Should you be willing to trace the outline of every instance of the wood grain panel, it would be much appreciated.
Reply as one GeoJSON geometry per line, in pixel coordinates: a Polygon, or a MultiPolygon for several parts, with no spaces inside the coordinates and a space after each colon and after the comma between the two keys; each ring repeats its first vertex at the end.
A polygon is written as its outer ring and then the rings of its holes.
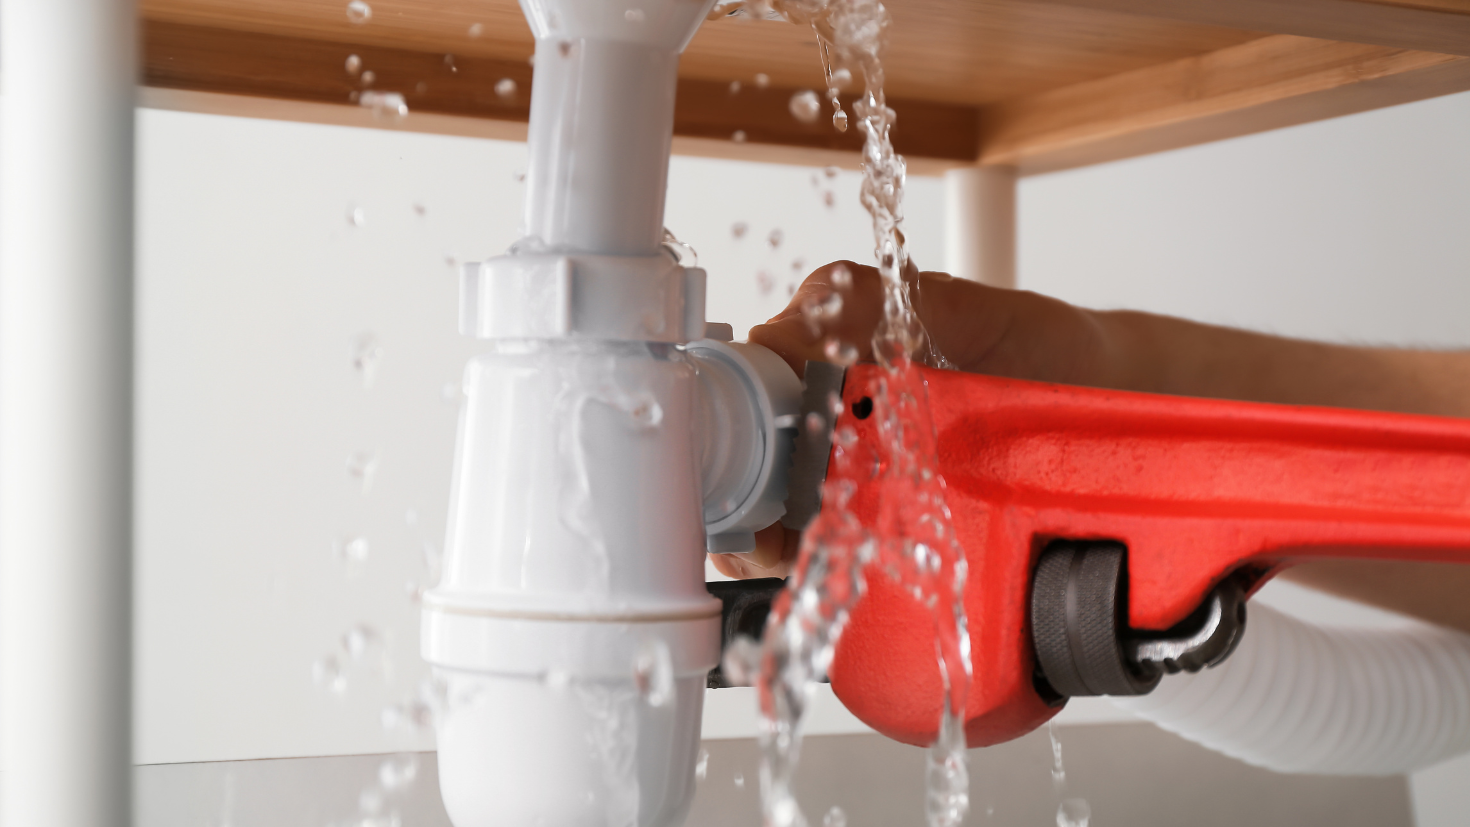
{"type": "Polygon", "coordinates": [[[1011,164],[1031,173],[1060,169],[1236,136],[1470,89],[1470,58],[1282,35],[1265,38],[1196,58],[1185,59],[981,108],[981,162],[1011,164]]]}
{"type": "MultiPolygon", "coordinates": [[[[153,21],[144,25],[145,83],[151,87],[349,105],[364,89],[361,78],[345,71],[346,56],[355,53],[375,76],[371,89],[402,93],[412,111],[518,121],[528,120],[532,70],[527,61],[444,54],[376,46],[350,46],[337,42],[153,21]],[[504,78],[516,82],[515,95],[498,96],[494,86],[504,78]]],[[[863,139],[856,128],[838,133],[824,116],[815,125],[798,122],[788,111],[793,89],[772,85],[762,89],[749,83],[733,94],[728,83],[686,78],[679,81],[674,131],[678,136],[732,140],[738,130],[748,142],[857,152],[863,139]]],[[[979,127],[974,107],[898,99],[891,102],[900,114],[893,135],[897,150],[914,157],[966,161],[975,158],[979,127]]]]}
{"type": "MultiPolygon", "coordinates": [[[[894,20],[888,43],[887,79],[889,95],[899,98],[977,104],[1033,93],[1230,46],[1260,36],[1250,32],[1095,9],[1060,6],[1031,0],[890,0],[894,20]]],[[[515,0],[369,0],[375,13],[368,23],[356,26],[347,20],[344,0],[141,0],[142,12],[150,20],[342,43],[364,49],[370,46],[519,61],[532,54],[532,38],[515,0]],[[468,35],[474,24],[480,25],[478,38],[468,35]]],[[[697,33],[680,64],[683,77],[749,85],[756,73],[765,73],[778,87],[815,88],[823,82],[812,33],[784,22],[734,17],[708,22],[697,33]]]]}
{"type": "Polygon", "coordinates": [[[1057,3],[1085,9],[1114,11],[1184,22],[1249,29],[1277,34],[1290,34],[1341,41],[1470,56],[1470,0],[1050,0],[1057,3]]]}

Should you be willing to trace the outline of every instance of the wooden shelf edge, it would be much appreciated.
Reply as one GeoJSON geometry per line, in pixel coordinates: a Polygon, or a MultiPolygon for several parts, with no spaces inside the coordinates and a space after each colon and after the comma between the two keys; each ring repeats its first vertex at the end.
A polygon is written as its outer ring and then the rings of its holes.
{"type": "Polygon", "coordinates": [[[1024,174],[1036,174],[1104,162],[1260,132],[1466,90],[1470,90],[1470,58],[1432,53],[1277,35],[1200,56],[1114,76],[982,108],[980,163],[1014,165],[1024,174]]]}

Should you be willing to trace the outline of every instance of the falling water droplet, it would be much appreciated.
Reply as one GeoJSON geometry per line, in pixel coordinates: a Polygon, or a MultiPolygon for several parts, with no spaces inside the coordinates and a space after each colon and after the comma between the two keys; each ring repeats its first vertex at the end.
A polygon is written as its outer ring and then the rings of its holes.
{"type": "Polygon", "coordinates": [[[742,221],[740,222],[735,222],[731,227],[731,232],[733,237],[738,240],[743,238],[746,234],[748,230],[748,224],[742,221]]]}
{"type": "Polygon", "coordinates": [[[361,791],[359,798],[359,811],[366,815],[375,815],[382,810],[384,800],[382,791],[375,787],[368,787],[361,791]]]}
{"type": "Polygon", "coordinates": [[[363,493],[368,494],[378,462],[377,455],[370,451],[357,451],[350,455],[346,465],[349,476],[360,484],[363,493]]]}
{"type": "Polygon", "coordinates": [[[644,644],[636,656],[634,667],[635,685],[646,703],[652,707],[664,707],[672,701],[674,693],[674,680],[672,663],[667,645],[662,640],[653,640],[644,644]]]}
{"type": "Polygon", "coordinates": [[[840,264],[832,268],[830,275],[831,284],[836,288],[843,291],[850,290],[852,286],[852,272],[845,266],[840,264]]]}
{"type": "Polygon", "coordinates": [[[372,334],[364,334],[355,341],[352,358],[352,365],[364,389],[369,389],[373,386],[382,354],[382,347],[372,334]]]}
{"type": "Polygon", "coordinates": [[[380,764],[378,773],[379,783],[385,791],[393,792],[410,786],[416,778],[419,764],[417,756],[411,755],[401,755],[385,760],[380,764]]]}
{"type": "Polygon", "coordinates": [[[847,817],[844,811],[838,806],[833,805],[825,815],[822,823],[824,827],[847,827],[847,817]]]}
{"type": "Polygon", "coordinates": [[[364,225],[366,221],[366,215],[365,211],[362,207],[352,206],[348,208],[347,217],[349,224],[355,227],[360,227],[364,225]]]}
{"type": "Polygon", "coordinates": [[[825,177],[829,179],[836,178],[841,172],[840,168],[836,166],[826,166],[822,171],[825,177]]]}
{"type": "Polygon", "coordinates": [[[502,78],[495,84],[494,89],[496,95],[502,99],[511,99],[516,95],[517,89],[517,85],[516,81],[510,78],[502,78]]]}
{"type": "Polygon", "coordinates": [[[523,168],[516,170],[513,174],[513,180],[517,183],[524,183],[527,176],[527,170],[523,168]]]}
{"type": "Polygon", "coordinates": [[[778,248],[781,244],[784,238],[784,232],[779,228],[774,228],[768,235],[767,240],[772,249],[778,248]]]}
{"type": "Polygon", "coordinates": [[[825,433],[826,427],[826,422],[820,413],[814,411],[808,413],[805,419],[805,426],[808,432],[815,436],[819,436],[825,433]]]}
{"type": "Polygon", "coordinates": [[[756,273],[757,288],[762,296],[769,295],[775,287],[776,282],[772,275],[763,268],[756,273]]]}
{"type": "Polygon", "coordinates": [[[815,123],[822,110],[821,101],[816,92],[809,90],[802,90],[793,94],[789,101],[789,110],[793,117],[803,123],[815,123]]]}
{"type": "Polygon", "coordinates": [[[738,771],[734,776],[734,783],[737,788],[743,789],[745,785],[745,780],[743,774],[738,771]]]}
{"type": "Polygon", "coordinates": [[[736,95],[741,91],[742,85],[740,81],[737,80],[730,83],[728,89],[730,95],[736,95]]]}
{"type": "Polygon", "coordinates": [[[707,749],[701,748],[698,754],[695,766],[695,777],[696,781],[703,781],[707,776],[709,757],[707,749]]]}
{"type": "Polygon", "coordinates": [[[314,683],[320,688],[335,694],[342,694],[347,689],[347,681],[340,664],[336,657],[328,655],[317,659],[312,666],[312,674],[314,683]]]}
{"type": "Polygon", "coordinates": [[[451,54],[445,54],[443,60],[444,65],[453,73],[457,73],[458,71],[454,56],[451,54]]]}
{"type": "Polygon", "coordinates": [[[744,634],[735,637],[726,648],[720,667],[725,680],[730,686],[750,686],[759,674],[761,653],[760,644],[756,639],[744,634]]]}
{"type": "Polygon", "coordinates": [[[848,125],[848,116],[845,110],[839,108],[834,113],[832,119],[834,127],[840,132],[846,132],[848,125]]]}
{"type": "Polygon", "coordinates": [[[374,628],[366,624],[357,624],[343,634],[340,643],[343,652],[354,660],[360,660],[368,653],[381,638],[380,633],[374,628]]]}
{"type": "Polygon", "coordinates": [[[425,205],[421,202],[413,202],[412,208],[416,215],[423,217],[426,215],[427,210],[425,205]]]}
{"type": "Polygon", "coordinates": [[[1056,735],[1054,721],[1048,721],[1047,728],[1053,758],[1051,772],[1054,788],[1059,792],[1065,783],[1066,775],[1063,763],[1062,747],[1056,735]]]}
{"type": "Polygon", "coordinates": [[[335,548],[335,553],[338,558],[349,563],[362,563],[367,559],[370,549],[367,539],[361,536],[356,536],[338,542],[335,548]]]}
{"type": "Polygon", "coordinates": [[[351,54],[346,58],[345,65],[345,69],[348,74],[353,75],[359,74],[362,69],[362,60],[357,54],[351,54]]]}
{"type": "Polygon", "coordinates": [[[832,72],[830,83],[832,87],[839,89],[844,89],[851,84],[853,78],[851,72],[846,68],[839,68],[832,72]]]}
{"type": "MultiPolygon", "coordinates": [[[[366,108],[370,108],[375,118],[397,121],[407,117],[409,109],[401,93],[391,92],[366,91],[359,96],[359,105],[366,108]]],[[[364,77],[372,73],[365,72],[364,77]]]]}
{"type": "Polygon", "coordinates": [[[470,38],[479,38],[483,33],[484,28],[482,24],[477,22],[470,25],[467,33],[470,38]]]}
{"type": "Polygon", "coordinates": [[[558,44],[558,52],[562,57],[566,57],[570,56],[573,46],[573,44],[569,41],[560,41],[558,44]]]}
{"type": "Polygon", "coordinates": [[[1057,827],[1088,827],[1091,815],[1090,806],[1085,799],[1077,798],[1070,798],[1062,801],[1057,811],[1056,821],[1057,827]]]}
{"type": "Polygon", "coordinates": [[[757,73],[754,77],[754,82],[757,88],[764,89],[770,85],[770,79],[768,75],[764,73],[757,73]]]}
{"type": "Polygon", "coordinates": [[[747,135],[745,131],[741,130],[736,130],[731,137],[732,140],[737,143],[744,143],[747,139],[747,135]]]}
{"type": "Polygon", "coordinates": [[[803,258],[795,258],[791,263],[791,269],[795,272],[799,273],[805,270],[806,263],[803,258]]]}
{"type": "Polygon", "coordinates": [[[364,24],[370,20],[372,16],[372,9],[370,5],[362,0],[350,0],[346,7],[346,14],[349,21],[355,24],[364,24]]]}
{"type": "Polygon", "coordinates": [[[415,86],[415,94],[421,96],[427,93],[428,87],[427,83],[423,81],[419,81],[415,86]]]}
{"type": "Polygon", "coordinates": [[[825,207],[832,208],[835,206],[836,200],[835,193],[829,190],[822,193],[822,199],[825,207]]]}
{"type": "Polygon", "coordinates": [[[376,79],[375,71],[367,70],[361,73],[360,78],[361,84],[365,87],[371,87],[374,83],[376,79]]]}
{"type": "Polygon", "coordinates": [[[631,23],[640,24],[644,22],[645,18],[645,14],[642,9],[634,8],[625,11],[624,16],[626,21],[631,23]]]}

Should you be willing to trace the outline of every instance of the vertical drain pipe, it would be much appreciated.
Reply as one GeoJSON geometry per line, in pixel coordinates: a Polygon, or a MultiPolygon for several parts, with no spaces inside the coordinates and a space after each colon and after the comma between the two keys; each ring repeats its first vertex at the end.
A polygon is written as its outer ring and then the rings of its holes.
{"type": "Polygon", "coordinates": [[[96,827],[131,823],[131,556],[134,87],[136,74],[134,4],[125,0],[5,0],[0,12],[0,264],[0,823],[21,827],[96,827]]]}

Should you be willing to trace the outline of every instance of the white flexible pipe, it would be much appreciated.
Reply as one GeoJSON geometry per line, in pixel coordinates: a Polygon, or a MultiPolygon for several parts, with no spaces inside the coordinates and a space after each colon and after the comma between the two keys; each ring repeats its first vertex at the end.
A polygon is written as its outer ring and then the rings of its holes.
{"type": "Polygon", "coordinates": [[[1236,652],[1220,666],[1195,674],[1167,676],[1149,696],[1113,698],[1115,704],[1187,739],[1240,760],[1275,771],[1351,775],[1395,775],[1423,767],[1470,750],[1470,635],[1424,626],[1398,630],[1323,629],[1252,602],[1246,632],[1236,652]]]}

